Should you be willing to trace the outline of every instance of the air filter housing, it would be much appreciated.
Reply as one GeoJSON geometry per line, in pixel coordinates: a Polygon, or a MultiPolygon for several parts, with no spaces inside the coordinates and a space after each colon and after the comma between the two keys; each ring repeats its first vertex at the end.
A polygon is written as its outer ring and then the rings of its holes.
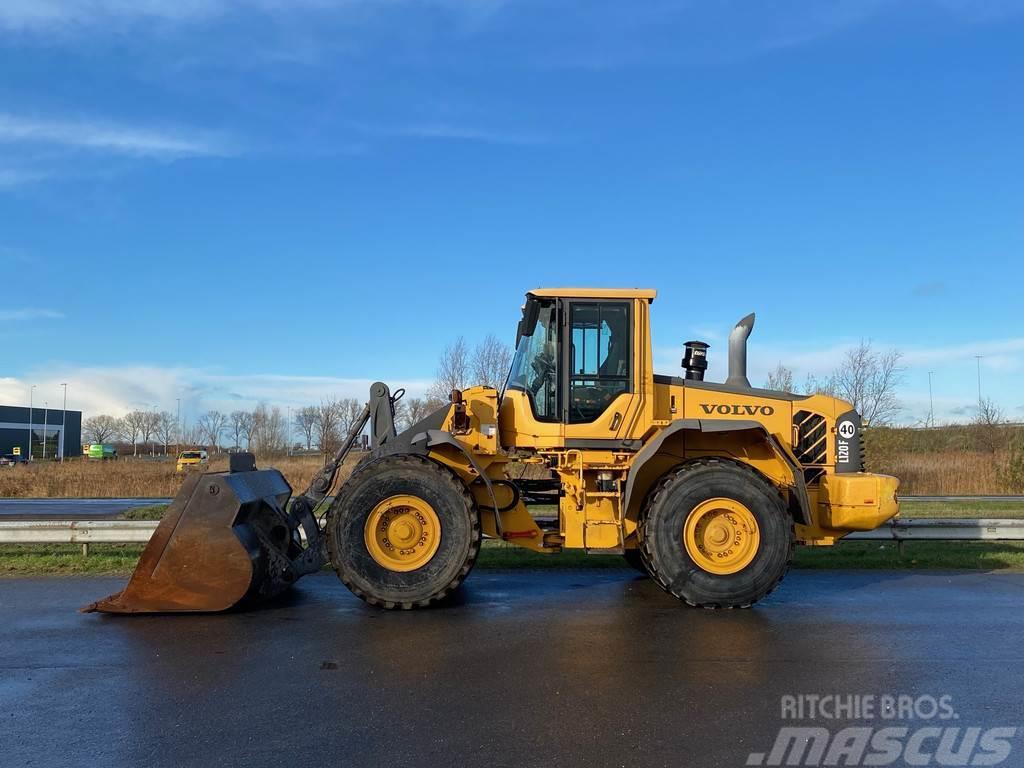
{"type": "Polygon", "coordinates": [[[690,380],[703,381],[705,372],[707,368],[707,354],[708,344],[700,341],[689,341],[685,343],[684,356],[681,363],[685,371],[685,379],[690,380]]]}

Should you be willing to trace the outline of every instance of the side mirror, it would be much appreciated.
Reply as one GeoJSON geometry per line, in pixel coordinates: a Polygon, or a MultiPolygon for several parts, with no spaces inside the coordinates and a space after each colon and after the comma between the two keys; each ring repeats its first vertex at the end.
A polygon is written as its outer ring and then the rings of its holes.
{"type": "Polygon", "coordinates": [[[526,303],[523,307],[523,316],[518,325],[515,346],[518,347],[519,343],[524,336],[528,337],[533,335],[539,316],[540,304],[533,297],[529,297],[526,303]]]}

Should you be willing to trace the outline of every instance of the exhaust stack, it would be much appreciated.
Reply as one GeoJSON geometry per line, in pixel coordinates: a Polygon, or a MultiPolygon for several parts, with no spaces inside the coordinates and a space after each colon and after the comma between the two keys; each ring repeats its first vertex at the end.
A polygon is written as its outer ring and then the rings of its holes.
{"type": "Polygon", "coordinates": [[[750,383],[747,377],[747,340],[754,326],[755,314],[751,313],[739,321],[729,335],[728,346],[728,377],[725,384],[750,388],[750,383]]]}

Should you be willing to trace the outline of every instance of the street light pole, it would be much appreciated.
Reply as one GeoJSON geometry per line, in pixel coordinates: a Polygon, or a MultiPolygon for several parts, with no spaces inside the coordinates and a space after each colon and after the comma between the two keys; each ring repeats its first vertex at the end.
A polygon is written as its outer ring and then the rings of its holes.
{"type": "Polygon", "coordinates": [[[62,383],[63,391],[63,400],[62,421],[60,441],[59,445],[60,455],[60,463],[64,464],[65,448],[65,438],[66,416],[67,392],[67,383],[62,383]]]}
{"type": "Polygon", "coordinates": [[[176,398],[177,407],[176,416],[176,456],[180,451],[181,429],[181,402],[180,398],[176,398]]]}
{"type": "Polygon", "coordinates": [[[31,385],[30,390],[30,410],[29,419],[28,436],[29,440],[28,445],[28,454],[27,461],[32,462],[32,456],[33,418],[33,396],[36,385],[31,385]]]}
{"type": "Polygon", "coordinates": [[[932,379],[933,371],[928,371],[929,397],[930,408],[929,413],[929,426],[934,427],[934,409],[933,400],[932,379]]]}
{"type": "Polygon", "coordinates": [[[977,367],[978,396],[978,402],[980,406],[982,400],[981,377],[980,363],[983,356],[981,355],[976,355],[977,367]]]}

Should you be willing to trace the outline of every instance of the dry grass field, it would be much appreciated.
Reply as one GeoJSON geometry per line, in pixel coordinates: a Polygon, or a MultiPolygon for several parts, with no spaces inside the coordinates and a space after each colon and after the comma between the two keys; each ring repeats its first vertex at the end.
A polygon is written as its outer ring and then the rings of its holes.
{"type": "Polygon", "coordinates": [[[898,476],[901,481],[901,493],[907,495],[995,495],[1024,493],[1024,429],[1007,425],[999,426],[956,425],[931,429],[880,428],[868,430],[866,434],[867,470],[898,476]]]}
{"type": "Polygon", "coordinates": [[[874,470],[897,476],[901,481],[900,493],[906,495],[996,495],[1010,492],[1001,481],[997,470],[1005,458],[999,454],[975,452],[950,452],[928,454],[904,453],[893,455],[884,464],[884,469],[875,465],[874,470]]]}
{"type": "MultiPolygon", "coordinates": [[[[124,459],[110,461],[70,460],[64,463],[43,462],[0,469],[0,498],[25,497],[31,498],[54,497],[119,498],[148,497],[173,497],[181,486],[184,475],[176,473],[174,460],[124,459]]],[[[320,457],[305,456],[301,457],[277,457],[258,460],[258,466],[278,468],[297,492],[305,488],[322,463],[320,457]]],[[[227,469],[227,456],[215,456],[210,461],[209,471],[222,471],[227,469]]],[[[350,458],[342,474],[347,473],[358,459],[358,455],[350,458]]]]}

